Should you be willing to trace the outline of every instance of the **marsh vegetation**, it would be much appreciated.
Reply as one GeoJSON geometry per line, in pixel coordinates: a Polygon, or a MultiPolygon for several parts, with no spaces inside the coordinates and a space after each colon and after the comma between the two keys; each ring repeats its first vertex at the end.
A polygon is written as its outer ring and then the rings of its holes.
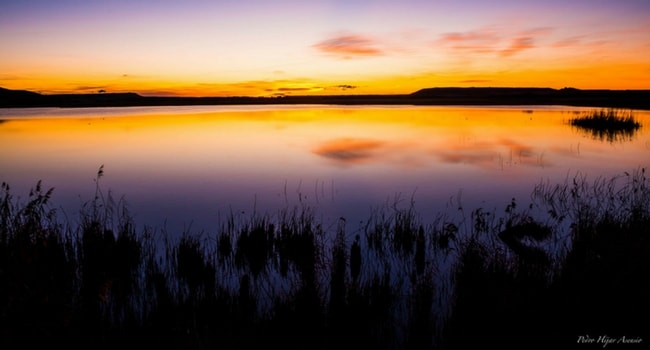
{"type": "Polygon", "coordinates": [[[501,212],[458,206],[459,217],[423,217],[412,208],[378,207],[363,226],[351,228],[342,217],[334,227],[322,225],[313,209],[305,205],[284,209],[275,214],[229,215],[220,225],[218,232],[184,232],[179,236],[154,228],[138,229],[123,201],[113,199],[100,188],[102,169],[96,174],[96,195],[81,208],[80,223],[61,222],[51,202],[54,191],[37,183],[25,200],[14,196],[9,185],[3,182],[0,197],[0,345],[4,348],[53,345],[93,348],[135,347],[139,346],[192,349],[281,347],[291,349],[363,348],[368,349],[465,349],[479,340],[484,347],[540,348],[575,344],[578,337],[587,334],[648,338],[647,322],[640,321],[650,313],[650,188],[644,167],[613,178],[590,179],[580,174],[559,184],[541,182],[531,191],[531,203],[522,204],[514,198],[501,212]]]}
{"type": "Polygon", "coordinates": [[[612,142],[629,140],[641,126],[640,122],[636,119],[631,111],[627,111],[615,109],[601,109],[588,112],[584,112],[569,120],[569,124],[588,133],[595,139],[612,142]]]}

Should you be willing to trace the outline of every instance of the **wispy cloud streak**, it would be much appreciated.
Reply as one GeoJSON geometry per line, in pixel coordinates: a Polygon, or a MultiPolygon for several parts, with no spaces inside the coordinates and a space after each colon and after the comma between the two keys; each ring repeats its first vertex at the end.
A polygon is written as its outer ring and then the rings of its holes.
{"type": "Polygon", "coordinates": [[[492,29],[479,29],[474,31],[443,33],[435,44],[435,45],[449,48],[453,50],[463,51],[475,53],[486,53],[493,52],[496,45],[498,45],[500,38],[492,29]]]}
{"type": "Polygon", "coordinates": [[[512,56],[516,54],[525,50],[530,49],[535,47],[535,38],[528,36],[523,37],[518,37],[513,39],[508,47],[500,51],[500,55],[505,57],[512,56]]]}
{"type": "Polygon", "coordinates": [[[324,40],[313,45],[313,47],[322,52],[346,58],[377,56],[383,55],[383,51],[376,47],[377,43],[370,38],[360,35],[351,34],[349,35],[341,35],[324,40]]]}
{"type": "Polygon", "coordinates": [[[488,54],[497,55],[501,57],[508,57],[513,56],[523,51],[535,48],[539,39],[549,34],[554,29],[549,27],[534,28],[526,31],[519,32],[514,35],[505,33],[500,33],[495,29],[491,27],[462,32],[443,33],[434,44],[437,47],[447,48],[460,53],[481,54],[488,54]]]}

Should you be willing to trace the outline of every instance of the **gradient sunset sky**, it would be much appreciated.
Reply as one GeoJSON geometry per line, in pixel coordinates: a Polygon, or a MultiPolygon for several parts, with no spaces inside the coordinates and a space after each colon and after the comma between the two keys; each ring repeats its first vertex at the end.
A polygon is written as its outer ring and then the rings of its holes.
{"type": "Polygon", "coordinates": [[[493,0],[386,1],[350,0],[333,1],[275,0],[116,0],[112,1],[74,0],[0,1],[0,87],[51,93],[126,92],[135,92],[145,95],[229,96],[236,95],[263,96],[297,94],[360,94],[409,93],[425,87],[450,86],[520,86],[622,89],[650,89],[650,0],[493,0]]]}

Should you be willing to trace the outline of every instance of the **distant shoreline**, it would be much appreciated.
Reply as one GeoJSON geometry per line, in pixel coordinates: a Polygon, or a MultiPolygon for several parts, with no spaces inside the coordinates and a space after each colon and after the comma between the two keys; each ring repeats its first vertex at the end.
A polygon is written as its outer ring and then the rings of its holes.
{"type": "Polygon", "coordinates": [[[589,107],[638,109],[650,109],[650,90],[584,90],[569,88],[560,89],[544,88],[443,87],[423,89],[410,94],[378,95],[331,95],[309,96],[256,97],[244,96],[220,97],[178,97],[144,96],[134,93],[55,94],[49,95],[22,90],[12,90],[0,88],[0,108],[61,107],[123,107],[146,106],[220,105],[277,105],[300,104],[355,105],[473,105],[477,106],[512,105],[528,106],[533,105],[559,105],[589,107]]]}

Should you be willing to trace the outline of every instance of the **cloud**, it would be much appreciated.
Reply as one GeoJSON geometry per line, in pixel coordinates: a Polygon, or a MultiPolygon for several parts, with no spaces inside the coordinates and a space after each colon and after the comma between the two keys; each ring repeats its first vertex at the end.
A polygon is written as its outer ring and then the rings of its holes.
{"type": "Polygon", "coordinates": [[[534,28],[518,32],[514,35],[505,33],[500,33],[491,27],[463,32],[442,33],[439,38],[434,44],[463,54],[471,53],[480,54],[495,54],[502,57],[509,57],[517,54],[523,51],[537,47],[538,40],[554,30],[550,27],[544,27],[534,28]]]}
{"type": "Polygon", "coordinates": [[[494,81],[490,79],[467,79],[469,80],[463,80],[459,82],[461,83],[486,83],[494,81]]]}
{"type": "Polygon", "coordinates": [[[276,86],[265,88],[264,91],[270,93],[274,96],[283,96],[290,95],[293,93],[311,93],[325,91],[347,91],[359,88],[358,86],[349,84],[342,84],[323,87],[323,86],[314,85],[310,83],[297,83],[289,81],[274,81],[276,86]]]}
{"type": "Polygon", "coordinates": [[[298,79],[294,80],[280,79],[275,80],[252,80],[233,83],[199,83],[191,85],[170,88],[168,91],[162,88],[155,90],[139,90],[138,92],[148,95],[185,96],[268,96],[284,96],[294,94],[304,94],[313,93],[325,90],[325,88],[314,81],[309,79],[298,79]]]}
{"type": "Polygon", "coordinates": [[[528,37],[520,37],[514,38],[511,42],[509,46],[504,49],[500,50],[500,55],[506,57],[514,55],[522,51],[536,47],[535,46],[535,39],[532,37],[526,36],[528,37]]]}
{"type": "Polygon", "coordinates": [[[508,46],[500,51],[500,55],[504,57],[511,56],[519,53],[525,50],[531,49],[537,47],[537,40],[546,36],[551,33],[554,29],[550,27],[538,27],[521,32],[517,36],[510,40],[510,42],[508,46]]]}
{"type": "Polygon", "coordinates": [[[281,87],[274,90],[284,92],[298,92],[311,91],[315,91],[322,90],[322,88],[318,87],[281,87]]]}
{"type": "Polygon", "coordinates": [[[327,39],[313,45],[317,49],[325,53],[336,55],[345,58],[377,56],[384,55],[380,49],[376,48],[376,42],[370,38],[359,35],[349,34],[351,35],[342,35],[327,39]]]}
{"type": "Polygon", "coordinates": [[[0,81],[19,80],[24,80],[27,78],[20,76],[16,75],[4,74],[0,74],[0,81]]]}
{"type": "Polygon", "coordinates": [[[558,49],[569,49],[566,51],[572,54],[576,54],[576,50],[587,50],[600,51],[607,50],[606,46],[612,44],[611,41],[598,38],[598,40],[593,40],[597,38],[591,38],[582,34],[581,36],[572,36],[561,39],[556,41],[551,44],[551,47],[558,49]]]}
{"type": "Polygon", "coordinates": [[[570,47],[578,45],[584,40],[584,36],[571,36],[573,37],[568,37],[558,41],[557,41],[551,45],[556,48],[570,47]]]}
{"type": "MultiPolygon", "coordinates": [[[[325,90],[325,88],[309,84],[297,84],[298,86],[290,86],[292,85],[297,85],[291,83],[287,83],[289,86],[285,85],[282,85],[278,87],[271,87],[264,89],[264,91],[273,93],[274,96],[278,96],[289,95],[293,93],[317,92],[325,90]]],[[[279,84],[284,84],[280,82],[279,84]]]]}
{"type": "Polygon", "coordinates": [[[474,31],[443,33],[436,43],[436,45],[450,48],[454,50],[474,52],[477,53],[494,52],[494,47],[498,45],[500,38],[492,29],[479,29],[474,31]]]}
{"type": "Polygon", "coordinates": [[[78,86],[74,88],[73,87],[73,91],[82,92],[95,92],[99,90],[106,90],[108,87],[105,85],[96,85],[94,86],[78,86]]]}

